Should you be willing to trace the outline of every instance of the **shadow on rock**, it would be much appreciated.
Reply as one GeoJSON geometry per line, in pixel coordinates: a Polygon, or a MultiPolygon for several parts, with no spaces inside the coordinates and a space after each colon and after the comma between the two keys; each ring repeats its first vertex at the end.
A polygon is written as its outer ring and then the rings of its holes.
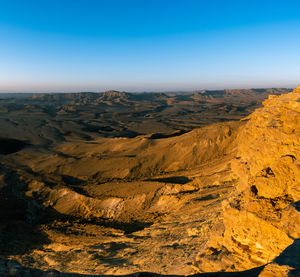
{"type": "Polygon", "coordinates": [[[43,210],[37,203],[27,197],[24,192],[24,188],[26,185],[20,180],[15,172],[6,170],[5,182],[8,184],[0,190],[0,255],[15,255],[27,253],[34,249],[36,249],[49,242],[47,236],[41,231],[37,221],[41,217],[43,210]]]}
{"type": "Polygon", "coordinates": [[[300,276],[300,261],[299,255],[300,251],[300,239],[295,239],[293,244],[292,244],[285,249],[274,261],[276,263],[280,265],[286,265],[291,267],[295,269],[293,270],[291,270],[290,275],[293,276],[300,276]],[[293,275],[297,272],[299,275],[293,275]]]}
{"type": "MultiPolygon", "coordinates": [[[[111,277],[115,275],[90,275],[71,273],[63,273],[55,270],[47,271],[42,271],[42,270],[23,267],[17,262],[15,260],[1,259],[0,257],[0,272],[1,276],[14,276],[19,277],[23,276],[30,277],[36,277],[40,276],[47,277],[89,277],[104,276],[111,277]]],[[[259,267],[251,270],[236,272],[230,272],[208,273],[204,273],[200,274],[190,275],[190,277],[233,277],[237,277],[241,276],[250,277],[258,276],[261,271],[262,271],[263,267],[259,267]]],[[[167,277],[176,276],[183,276],[181,275],[164,275],[148,272],[138,272],[134,273],[125,275],[118,275],[116,276],[131,277],[152,277],[169,276],[167,277]]]]}
{"type": "Polygon", "coordinates": [[[181,184],[185,184],[192,181],[189,178],[185,176],[171,176],[173,177],[169,177],[157,178],[148,179],[145,181],[153,181],[165,183],[170,183],[181,184]]]}
{"type": "Polygon", "coordinates": [[[29,143],[19,140],[8,138],[0,138],[0,154],[6,155],[11,154],[17,152],[30,145],[29,143]]]}

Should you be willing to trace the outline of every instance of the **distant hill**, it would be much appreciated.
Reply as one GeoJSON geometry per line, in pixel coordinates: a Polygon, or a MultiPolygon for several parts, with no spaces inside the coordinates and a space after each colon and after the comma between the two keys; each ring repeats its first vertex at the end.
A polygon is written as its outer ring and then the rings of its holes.
{"type": "Polygon", "coordinates": [[[84,92],[74,93],[12,94],[0,94],[0,133],[2,138],[17,139],[21,136],[28,142],[34,144],[53,144],[78,138],[90,140],[100,137],[134,137],[139,135],[160,133],[164,136],[177,131],[184,132],[213,123],[233,120],[237,120],[249,114],[256,108],[260,106],[262,101],[270,94],[288,93],[290,89],[277,89],[252,89],[205,91],[178,93],[133,93],[114,91],[107,91],[103,93],[84,92]]]}

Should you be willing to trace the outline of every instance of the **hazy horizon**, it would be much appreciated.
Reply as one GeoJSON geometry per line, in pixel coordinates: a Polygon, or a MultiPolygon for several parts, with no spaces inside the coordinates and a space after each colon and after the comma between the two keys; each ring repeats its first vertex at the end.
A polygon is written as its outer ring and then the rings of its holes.
{"type": "Polygon", "coordinates": [[[63,91],[57,90],[58,91],[53,90],[43,91],[44,90],[34,91],[25,91],[27,90],[21,91],[16,90],[10,91],[0,90],[0,94],[13,93],[11,94],[18,93],[28,93],[28,94],[32,93],[36,94],[43,93],[89,93],[87,92],[96,93],[103,93],[107,91],[115,91],[131,93],[186,93],[196,91],[200,91],[205,90],[209,91],[220,90],[224,90],[255,89],[272,89],[276,88],[283,89],[292,89],[298,86],[293,86],[295,87],[241,87],[231,88],[227,87],[221,88],[212,88],[206,89],[206,88],[184,89],[168,89],[162,90],[164,89],[158,90],[160,89],[154,90],[133,90],[111,89],[107,89],[99,90],[101,89],[89,90],[67,90],[63,91]]]}
{"type": "Polygon", "coordinates": [[[204,88],[184,89],[180,89],[176,88],[172,89],[141,90],[143,89],[138,90],[138,89],[134,90],[116,89],[109,89],[80,90],[64,90],[66,91],[58,90],[39,90],[33,91],[35,90],[29,91],[31,90],[25,91],[27,90],[20,91],[16,90],[10,91],[0,90],[0,94],[12,93],[28,93],[28,94],[32,93],[36,94],[43,93],[89,93],[87,92],[96,93],[102,93],[108,91],[115,91],[131,93],[181,93],[179,92],[186,93],[196,91],[200,91],[205,90],[209,91],[220,90],[237,90],[242,89],[240,90],[247,89],[275,89],[273,88],[292,89],[298,86],[295,86],[279,87],[270,86],[264,87],[231,87],[209,88],[204,88]]]}

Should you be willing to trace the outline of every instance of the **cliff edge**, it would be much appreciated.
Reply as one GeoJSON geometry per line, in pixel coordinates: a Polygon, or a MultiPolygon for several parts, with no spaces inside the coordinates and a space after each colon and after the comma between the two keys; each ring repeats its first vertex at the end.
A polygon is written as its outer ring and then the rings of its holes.
{"type": "Polygon", "coordinates": [[[297,246],[300,235],[300,117],[300,86],[291,93],[279,96],[271,96],[263,102],[263,106],[244,120],[248,121],[237,137],[237,157],[231,162],[232,169],[239,179],[235,192],[228,200],[223,201],[223,214],[220,225],[225,228],[225,232],[220,233],[218,228],[213,232],[206,249],[199,253],[196,264],[200,272],[221,271],[237,271],[267,265],[259,276],[292,276],[293,272],[299,275],[299,253],[294,256],[289,256],[284,262],[280,258],[289,248],[293,249],[297,246]]]}

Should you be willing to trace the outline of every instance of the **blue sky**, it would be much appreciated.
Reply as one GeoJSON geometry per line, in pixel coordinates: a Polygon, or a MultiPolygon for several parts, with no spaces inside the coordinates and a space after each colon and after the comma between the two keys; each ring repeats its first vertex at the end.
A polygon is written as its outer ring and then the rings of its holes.
{"type": "Polygon", "coordinates": [[[300,1],[234,0],[64,0],[45,0],[41,1],[23,0],[0,0],[0,91],[100,91],[111,89],[134,91],[154,91],[257,87],[294,87],[300,83],[300,1]]]}

